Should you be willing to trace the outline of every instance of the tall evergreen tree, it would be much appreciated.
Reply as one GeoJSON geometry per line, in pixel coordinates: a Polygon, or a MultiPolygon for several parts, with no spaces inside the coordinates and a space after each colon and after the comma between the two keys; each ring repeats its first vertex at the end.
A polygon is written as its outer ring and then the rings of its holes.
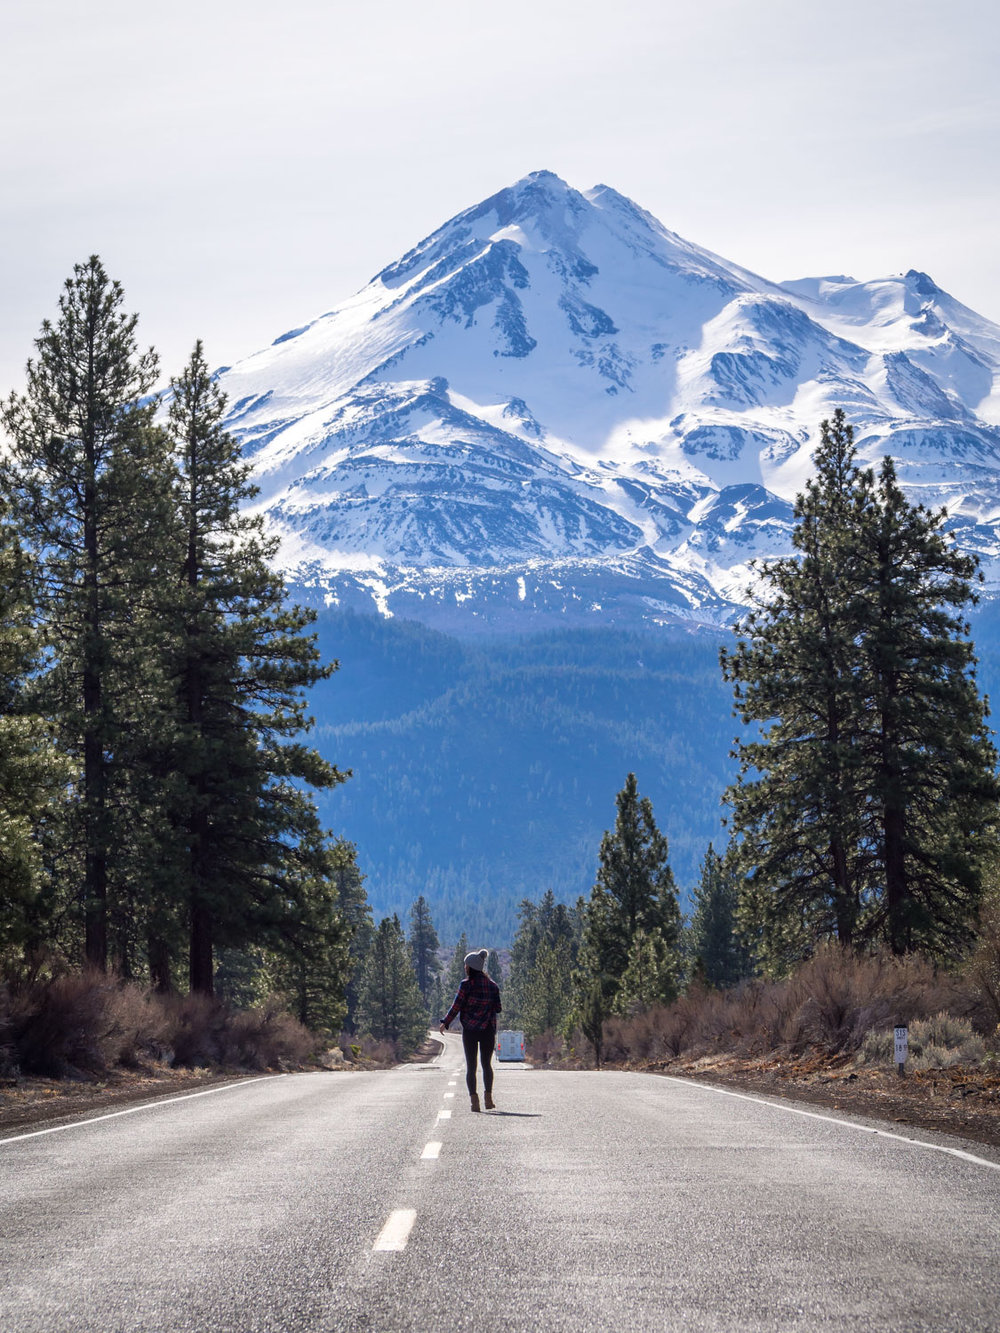
{"type": "Polygon", "coordinates": [[[56,720],[60,743],[78,767],[78,791],[64,839],[78,859],[62,867],[83,910],[85,957],[95,967],[107,967],[110,929],[120,928],[117,964],[127,971],[137,843],[146,824],[134,796],[133,766],[150,706],[155,710],[158,681],[150,598],[168,559],[163,539],[169,528],[169,465],[164,437],[151,420],[156,405],[147,399],[157,376],[156,354],[137,350],[136,316],[122,313],[123,292],[94,255],[65,283],[56,324],[45,321],[36,343],[37,359],[27,364],[25,395],[11,395],[1,414],[11,443],[3,475],[21,533],[31,542],[39,574],[37,612],[50,653],[44,693],[44,711],[56,720]]]}
{"type": "Polygon", "coordinates": [[[352,1036],[358,1032],[358,1011],[363,967],[374,937],[375,929],[361,873],[358,867],[355,845],[341,838],[336,844],[335,877],[338,911],[348,931],[348,978],[345,991],[346,1012],[344,1022],[345,1031],[352,1036]]]}
{"type": "Polygon", "coordinates": [[[798,555],[772,561],[759,570],[759,602],[740,625],[736,651],[721,653],[724,678],[734,683],[735,711],[745,724],[763,723],[765,731],[737,743],[742,772],[729,793],[736,829],[744,841],[744,857],[757,879],[775,885],[766,929],[772,954],[792,959],[818,937],[834,936],[847,946],[854,942],[861,905],[865,853],[858,822],[861,789],[857,750],[859,705],[849,609],[862,582],[851,539],[872,504],[871,479],[856,467],[852,430],[839,410],[832,423],[822,422],[820,444],[814,457],[815,474],[796,501],[793,540],[798,555]]]}
{"type": "Polygon", "coordinates": [[[720,857],[710,843],[702,864],[699,882],[693,892],[695,907],[689,929],[688,948],[698,974],[711,986],[721,988],[732,987],[752,972],[751,957],[736,927],[741,877],[731,848],[725,857],[720,857]]]}
{"type": "Polygon", "coordinates": [[[33,621],[33,607],[27,562],[19,541],[0,501],[0,953],[10,946],[21,951],[46,942],[52,908],[51,889],[43,876],[42,825],[47,813],[53,810],[68,773],[54,747],[48,725],[36,712],[27,687],[40,664],[41,643],[33,621]]]}
{"type": "Polygon", "coordinates": [[[657,987],[644,998],[647,1003],[668,1003],[676,994],[682,966],[678,950],[681,917],[675,884],[669,865],[667,840],[656,825],[650,800],[639,796],[635,774],[630,773],[616,799],[617,813],[614,831],[606,832],[602,840],[597,877],[587,908],[578,969],[578,990],[586,998],[595,979],[600,983],[606,1013],[613,1009],[638,936],[646,936],[668,961],[658,973],[657,987]]]}
{"type": "Polygon", "coordinates": [[[973,600],[974,559],[957,554],[943,530],[944,516],[906,503],[887,459],[879,478],[857,466],[852,430],[841,411],[822,425],[816,475],[797,502],[794,541],[800,555],[764,566],[756,606],[740,627],[736,651],[721,654],[724,676],[734,684],[736,714],[756,732],[736,743],[741,775],[727,794],[744,865],[750,873],[740,908],[744,932],[757,935],[763,962],[779,971],[792,965],[826,937],[857,947],[884,941],[897,953],[916,946],[948,953],[968,934],[978,899],[979,862],[991,828],[996,791],[984,706],[975,688],[974,657],[959,610],[973,600]]]}
{"type": "Polygon", "coordinates": [[[343,878],[357,878],[353,845],[341,839],[324,845],[319,873],[305,883],[300,908],[283,928],[277,947],[276,989],[287,995],[300,1022],[314,1030],[323,1029],[332,1036],[339,1033],[347,1014],[347,993],[353,969],[351,953],[352,926],[343,907],[340,886],[343,878]]]}
{"type": "Polygon", "coordinates": [[[502,966],[500,960],[499,955],[495,949],[490,949],[488,955],[486,969],[489,975],[497,984],[502,989],[504,981],[502,966]]]}
{"type": "Polygon", "coordinates": [[[175,506],[183,542],[171,662],[177,722],[169,763],[176,856],[169,871],[187,922],[190,986],[193,991],[212,993],[214,949],[260,939],[285,944],[303,918],[315,917],[317,885],[324,883],[326,848],[308,788],[332,787],[345,777],[297,738],[310,726],[303,692],[336,668],[321,666],[314,636],[303,633],[316,614],[286,605],[283,579],[271,568],[277,541],[264,534],[262,519],[241,508],[256,494],[236,441],[222,427],[226,401],[209,373],[199,341],[182,376],[173,381],[169,420],[177,471],[175,506]]]}
{"type": "Polygon", "coordinates": [[[376,1038],[390,1041],[398,1045],[401,1051],[414,1050],[427,1030],[427,1016],[398,916],[382,919],[375,933],[363,969],[359,1014],[361,1026],[376,1038]]]}
{"type": "Polygon", "coordinates": [[[426,899],[421,894],[411,908],[409,943],[414,970],[420,990],[425,1002],[429,1007],[434,983],[437,977],[437,952],[440,946],[426,899]]]}
{"type": "Polygon", "coordinates": [[[464,963],[464,958],[471,951],[465,932],[463,932],[455,947],[446,977],[445,998],[446,1004],[449,1008],[452,1000],[465,976],[464,963]]]}
{"type": "Polygon", "coordinates": [[[865,831],[877,870],[867,894],[865,938],[884,941],[895,955],[916,949],[947,958],[969,947],[979,909],[984,868],[994,851],[999,790],[995,774],[997,757],[986,726],[987,709],[976,685],[976,661],[963,611],[974,599],[977,559],[959,554],[944,527],[946,514],[909,504],[898,485],[892,459],[885,458],[878,475],[875,507],[864,530],[858,533],[854,558],[865,574],[865,593],[853,609],[864,710],[859,749],[867,796],[865,831]]]}
{"type": "Polygon", "coordinates": [[[534,1036],[549,1028],[561,1029],[566,1023],[572,1004],[571,976],[577,960],[583,916],[582,899],[573,910],[556,901],[552,891],[548,889],[538,903],[523,899],[519,909],[519,924],[512,946],[508,979],[503,995],[505,1022],[508,1027],[524,1027],[534,1036]],[[556,987],[556,994],[550,994],[550,987],[556,987]]]}
{"type": "Polygon", "coordinates": [[[561,1034],[568,1025],[573,1006],[572,976],[575,957],[568,947],[553,945],[544,935],[539,941],[532,966],[524,984],[522,1009],[517,1026],[522,1026],[532,1038],[549,1031],[561,1034]]]}

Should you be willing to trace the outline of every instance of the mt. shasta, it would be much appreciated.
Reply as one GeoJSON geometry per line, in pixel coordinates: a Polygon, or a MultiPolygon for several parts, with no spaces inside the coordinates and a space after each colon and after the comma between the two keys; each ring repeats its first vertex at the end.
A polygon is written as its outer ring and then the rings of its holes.
{"type": "Polygon", "coordinates": [[[460,631],[593,625],[631,627],[728,621],[742,603],[749,558],[790,551],[791,503],[807,477],[821,419],[844,407],[864,460],[892,453],[909,498],[947,509],[961,546],[980,555],[989,588],[1000,590],[1000,328],[956,301],[920,271],[864,283],[843,276],[773,283],[682,239],[609,186],[580,193],[549,172],[536,172],[452,219],[344,303],[219,374],[230,403],[228,425],[254,462],[260,504],[282,539],[281,562],[298,595],[329,605],[393,614],[460,631]]]}

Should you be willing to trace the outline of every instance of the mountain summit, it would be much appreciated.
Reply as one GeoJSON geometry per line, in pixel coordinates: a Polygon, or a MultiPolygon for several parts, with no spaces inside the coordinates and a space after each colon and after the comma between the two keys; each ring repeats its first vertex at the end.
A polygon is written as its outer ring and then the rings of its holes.
{"type": "Polygon", "coordinates": [[[982,556],[989,585],[1000,586],[1000,328],[958,303],[917,270],[869,283],[838,276],[774,283],[688,242],[607,185],[580,193],[550,172],[535,172],[450,220],[337,307],[220,374],[231,404],[228,424],[255,462],[260,504],[282,538],[282,560],[289,578],[316,599],[468,630],[587,624],[718,623],[740,606],[750,558],[790,550],[791,503],[808,475],[819,420],[843,406],[865,459],[892,453],[910,497],[948,507],[962,544],[982,556]]]}

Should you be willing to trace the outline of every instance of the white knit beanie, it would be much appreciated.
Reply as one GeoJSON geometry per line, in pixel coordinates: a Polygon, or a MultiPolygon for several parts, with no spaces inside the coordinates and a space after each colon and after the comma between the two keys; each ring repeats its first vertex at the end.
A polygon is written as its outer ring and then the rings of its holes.
{"type": "Polygon", "coordinates": [[[488,952],[485,948],[478,951],[468,953],[465,957],[464,962],[467,967],[477,971],[484,971],[488,958],[488,952]]]}

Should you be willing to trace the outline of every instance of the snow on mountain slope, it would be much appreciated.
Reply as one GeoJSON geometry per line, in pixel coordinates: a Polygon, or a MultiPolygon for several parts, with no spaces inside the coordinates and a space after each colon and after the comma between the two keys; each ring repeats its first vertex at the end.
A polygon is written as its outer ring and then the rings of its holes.
{"type": "Polygon", "coordinates": [[[324,599],[462,628],[725,619],[741,601],[749,558],[788,550],[792,500],[808,475],[820,419],[844,407],[866,459],[892,452],[911,494],[952,511],[963,542],[981,553],[991,584],[1000,583],[1000,329],[949,297],[920,272],[867,284],[837,277],[775,284],[682,239],[606,185],[581,194],[549,172],[537,172],[452,219],[344,303],[220,374],[231,404],[228,423],[254,459],[261,506],[282,537],[282,560],[291,578],[324,599]]]}

